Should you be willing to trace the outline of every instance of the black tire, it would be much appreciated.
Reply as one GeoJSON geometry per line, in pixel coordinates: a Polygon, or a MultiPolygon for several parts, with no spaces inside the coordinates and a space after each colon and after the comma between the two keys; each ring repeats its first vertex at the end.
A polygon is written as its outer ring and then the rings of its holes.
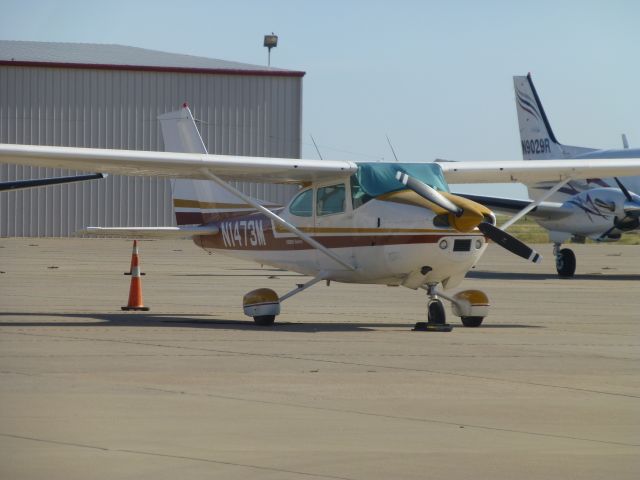
{"type": "Polygon", "coordinates": [[[477,317],[461,317],[462,324],[466,327],[469,327],[474,328],[478,327],[482,324],[484,317],[479,317],[475,316],[477,317]]]}
{"type": "Polygon", "coordinates": [[[576,268],[576,258],[574,253],[571,249],[566,248],[559,250],[559,254],[556,258],[556,267],[559,277],[564,278],[570,278],[574,276],[576,268]]]}
{"type": "Polygon", "coordinates": [[[435,324],[446,324],[446,315],[444,307],[440,300],[432,300],[428,305],[428,322],[435,324]]]}
{"type": "Polygon", "coordinates": [[[275,319],[275,315],[265,315],[261,316],[257,316],[253,317],[254,319],[255,324],[259,326],[272,326],[274,323],[275,319]]]}

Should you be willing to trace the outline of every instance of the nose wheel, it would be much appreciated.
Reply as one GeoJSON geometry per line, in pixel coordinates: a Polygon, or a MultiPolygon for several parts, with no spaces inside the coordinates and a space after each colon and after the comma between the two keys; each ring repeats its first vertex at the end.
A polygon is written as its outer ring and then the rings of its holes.
{"type": "Polygon", "coordinates": [[[441,300],[437,299],[432,299],[428,304],[428,322],[433,324],[442,325],[446,324],[446,315],[445,311],[444,306],[441,300]]]}
{"type": "Polygon", "coordinates": [[[417,322],[414,327],[413,331],[437,331],[450,332],[454,326],[446,323],[446,314],[443,303],[438,297],[435,287],[437,285],[429,285],[427,289],[427,294],[429,298],[427,310],[427,322],[417,322]]]}

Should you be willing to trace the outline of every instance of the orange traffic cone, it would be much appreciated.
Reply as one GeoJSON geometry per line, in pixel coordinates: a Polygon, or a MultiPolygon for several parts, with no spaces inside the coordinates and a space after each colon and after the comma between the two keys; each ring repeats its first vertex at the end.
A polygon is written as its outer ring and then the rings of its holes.
{"type": "MultiPolygon", "coordinates": [[[[134,240],[133,245],[132,257],[130,267],[130,271],[128,272],[124,272],[124,275],[131,275],[132,273],[133,268],[134,264],[134,257],[138,255],[138,253],[137,240],[134,240]]],[[[145,275],[145,273],[141,272],[140,271],[140,275],[145,275]]]]}
{"type": "Polygon", "coordinates": [[[131,281],[128,302],[127,306],[120,307],[125,311],[129,311],[133,310],[138,311],[148,311],[150,307],[145,307],[143,303],[142,289],[138,256],[137,244],[135,240],[131,264],[131,281]]]}

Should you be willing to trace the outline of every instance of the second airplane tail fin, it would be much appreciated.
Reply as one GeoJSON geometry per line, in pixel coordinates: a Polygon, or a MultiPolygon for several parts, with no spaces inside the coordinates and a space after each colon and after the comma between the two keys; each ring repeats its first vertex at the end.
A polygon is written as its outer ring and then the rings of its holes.
{"type": "Polygon", "coordinates": [[[571,158],[588,152],[595,149],[563,145],[558,142],[553,132],[541,102],[531,79],[531,73],[526,76],[514,76],[514,88],[523,157],[525,160],[534,159],[554,159],[571,158]]]}

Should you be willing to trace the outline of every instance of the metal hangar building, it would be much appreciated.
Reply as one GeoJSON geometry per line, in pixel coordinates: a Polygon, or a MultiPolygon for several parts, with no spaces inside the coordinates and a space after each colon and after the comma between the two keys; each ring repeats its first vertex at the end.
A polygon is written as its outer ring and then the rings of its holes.
{"type": "MultiPolygon", "coordinates": [[[[178,109],[185,101],[189,104],[209,152],[214,154],[301,158],[302,88],[303,72],[151,50],[120,45],[0,41],[0,143],[66,146],[160,151],[164,149],[157,115],[178,109]]],[[[0,193],[0,237],[69,236],[85,226],[162,226],[175,224],[171,199],[170,181],[162,178],[109,176],[107,179],[0,193]]],[[[0,179],[4,181],[70,175],[80,172],[2,164],[0,168],[0,179]]],[[[295,191],[294,187],[238,183],[242,191],[273,202],[284,203],[295,191]]]]}

